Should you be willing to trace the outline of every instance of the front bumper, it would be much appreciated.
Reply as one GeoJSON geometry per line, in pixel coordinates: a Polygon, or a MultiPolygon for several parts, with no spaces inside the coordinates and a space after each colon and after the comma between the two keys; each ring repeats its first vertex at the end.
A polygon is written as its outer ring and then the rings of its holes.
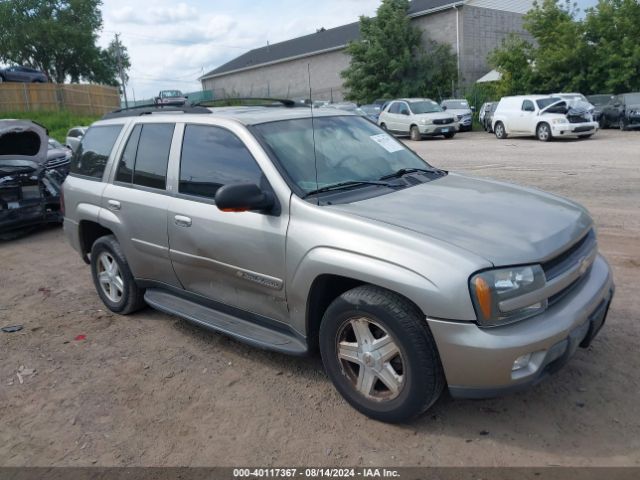
{"type": "Polygon", "coordinates": [[[604,322],[614,291],[614,286],[610,267],[604,258],[599,254],[592,266],[573,291],[542,314],[527,320],[507,326],[490,328],[479,328],[475,323],[447,321],[428,318],[428,323],[436,341],[451,395],[458,398],[487,398],[519,390],[536,384],[564,365],[575,352],[578,346],[587,346],[595,336],[604,322]],[[532,353],[528,368],[512,371],[515,359],[532,353]]]}
{"type": "Polygon", "coordinates": [[[555,137],[572,136],[593,134],[598,130],[599,126],[598,122],[593,122],[575,123],[553,124],[551,125],[552,131],[552,135],[555,137]]]}
{"type": "Polygon", "coordinates": [[[436,136],[446,134],[455,133],[459,131],[459,127],[457,122],[453,122],[453,123],[442,125],[433,124],[419,125],[419,129],[422,136],[436,136]]]}

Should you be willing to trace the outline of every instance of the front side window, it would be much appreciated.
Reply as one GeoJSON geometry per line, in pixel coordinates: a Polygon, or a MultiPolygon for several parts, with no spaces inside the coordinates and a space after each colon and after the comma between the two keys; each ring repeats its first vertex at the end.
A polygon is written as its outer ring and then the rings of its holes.
{"type": "Polygon", "coordinates": [[[70,169],[71,173],[84,176],[98,179],[102,178],[108,159],[119,134],[122,129],[122,125],[108,125],[106,126],[96,126],[88,129],[71,163],[70,169]]]}
{"type": "Polygon", "coordinates": [[[390,106],[389,111],[389,113],[395,114],[399,114],[400,112],[400,104],[399,102],[395,102],[390,106]]]}
{"type": "Polygon", "coordinates": [[[325,186],[342,182],[361,181],[377,181],[383,176],[391,174],[405,168],[431,169],[432,167],[393,137],[362,117],[352,116],[317,117],[313,121],[309,118],[273,122],[256,125],[254,128],[274,154],[278,162],[286,172],[289,178],[304,194],[325,186]]]}
{"type": "Polygon", "coordinates": [[[213,199],[218,189],[227,184],[246,183],[256,184],[264,187],[266,181],[260,168],[251,154],[244,144],[235,134],[221,127],[198,125],[186,125],[182,148],[180,171],[179,193],[213,199]]]}
{"type": "Polygon", "coordinates": [[[146,187],[164,190],[166,187],[166,175],[170,149],[175,126],[174,124],[146,124],[142,126],[135,159],[135,165],[133,175],[133,184],[146,187]]]}
{"type": "Polygon", "coordinates": [[[535,107],[532,101],[530,100],[524,100],[522,106],[522,110],[525,111],[529,112],[533,112],[535,111],[535,107]]]}

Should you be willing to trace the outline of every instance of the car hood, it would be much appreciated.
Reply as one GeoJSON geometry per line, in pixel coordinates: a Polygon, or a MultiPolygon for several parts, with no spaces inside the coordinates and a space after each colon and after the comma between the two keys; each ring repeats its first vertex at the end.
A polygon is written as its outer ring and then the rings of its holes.
{"type": "Polygon", "coordinates": [[[467,250],[488,260],[496,266],[520,264],[545,260],[559,253],[583,234],[592,224],[592,219],[584,208],[573,202],[532,188],[526,188],[490,180],[474,178],[456,174],[450,174],[445,177],[407,189],[350,204],[327,207],[349,214],[384,223],[429,236],[467,250]]]}
{"type": "Polygon", "coordinates": [[[457,115],[471,115],[472,113],[473,112],[469,109],[458,109],[448,108],[445,112],[445,113],[449,113],[457,115]]]}
{"type": "Polygon", "coordinates": [[[0,120],[0,164],[6,164],[8,161],[21,160],[31,161],[42,165],[47,159],[48,143],[48,136],[45,128],[37,124],[30,121],[18,120],[0,120]]]}

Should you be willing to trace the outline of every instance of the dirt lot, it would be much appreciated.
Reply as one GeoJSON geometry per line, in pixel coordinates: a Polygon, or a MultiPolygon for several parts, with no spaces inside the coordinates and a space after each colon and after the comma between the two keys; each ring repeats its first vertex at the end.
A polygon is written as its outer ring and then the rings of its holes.
{"type": "Polygon", "coordinates": [[[25,324],[22,333],[0,333],[0,466],[99,465],[211,466],[216,465],[483,465],[640,465],[640,296],[635,290],[640,283],[640,133],[605,131],[588,141],[562,141],[545,144],[523,138],[500,141],[484,133],[464,133],[451,140],[430,140],[410,145],[436,166],[531,185],[574,198],[589,207],[598,225],[601,249],[613,265],[618,289],[606,327],[589,350],[580,350],[565,369],[535,389],[509,397],[485,401],[453,401],[445,395],[428,414],[408,426],[390,426],[372,421],[356,413],[339,397],[323,373],[319,359],[300,359],[264,352],[190,326],[177,319],[149,309],[126,319],[107,313],[95,293],[88,269],[65,242],[60,228],[43,230],[20,240],[0,244],[0,326],[25,324]],[[21,365],[36,372],[19,382],[16,372],[21,365]]]}

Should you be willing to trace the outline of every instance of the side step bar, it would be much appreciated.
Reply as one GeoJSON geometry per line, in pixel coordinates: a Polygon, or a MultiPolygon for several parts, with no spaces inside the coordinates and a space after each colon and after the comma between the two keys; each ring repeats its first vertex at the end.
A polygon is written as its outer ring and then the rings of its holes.
{"type": "Polygon", "coordinates": [[[152,307],[162,312],[181,317],[194,324],[225,334],[248,344],[265,349],[272,350],[291,355],[307,355],[307,348],[305,343],[291,333],[266,327],[202,305],[173,294],[167,291],[153,288],[145,290],[145,301],[152,307]]]}

